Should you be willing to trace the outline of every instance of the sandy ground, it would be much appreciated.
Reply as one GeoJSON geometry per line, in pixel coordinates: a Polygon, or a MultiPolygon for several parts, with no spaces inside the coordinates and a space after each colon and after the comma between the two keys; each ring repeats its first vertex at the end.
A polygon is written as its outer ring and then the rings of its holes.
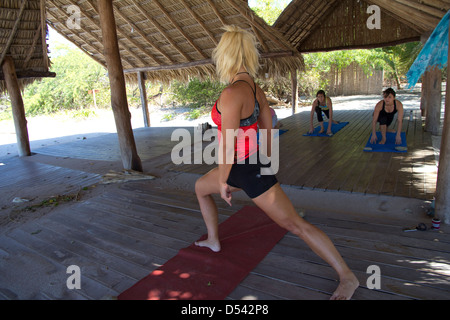
{"type": "MultiPolygon", "coordinates": [[[[90,138],[116,132],[114,117],[112,110],[100,109],[96,109],[94,115],[88,118],[80,119],[76,119],[63,115],[27,117],[30,145],[32,151],[41,147],[70,142],[88,137],[90,138]]],[[[206,115],[197,119],[193,120],[186,119],[186,109],[164,109],[157,107],[150,107],[150,121],[152,127],[190,127],[207,122],[212,123],[210,116],[206,115]],[[172,120],[168,121],[163,119],[164,115],[173,112],[177,114],[172,120]]],[[[17,152],[15,128],[12,120],[0,121],[0,158],[7,156],[16,156],[17,152]]],[[[143,113],[141,108],[130,108],[131,117],[131,121],[133,129],[144,127],[143,113]]],[[[290,108],[277,108],[277,113],[280,119],[290,116],[292,112],[290,108]]]]}

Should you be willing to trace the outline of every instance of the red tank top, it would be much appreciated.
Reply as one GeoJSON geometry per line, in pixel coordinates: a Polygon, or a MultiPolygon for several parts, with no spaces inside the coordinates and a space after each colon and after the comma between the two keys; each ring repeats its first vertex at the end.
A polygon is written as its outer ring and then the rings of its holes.
{"type": "MultiPolygon", "coordinates": [[[[235,147],[235,161],[242,161],[248,158],[252,155],[258,151],[257,132],[258,126],[257,119],[259,115],[259,105],[255,97],[256,104],[254,113],[249,118],[241,120],[240,126],[238,132],[235,147]],[[255,122],[252,121],[255,119],[255,122]]],[[[212,120],[218,127],[219,134],[218,135],[220,144],[222,124],[221,126],[221,114],[217,108],[217,100],[212,109],[211,116],[212,120]]]]}

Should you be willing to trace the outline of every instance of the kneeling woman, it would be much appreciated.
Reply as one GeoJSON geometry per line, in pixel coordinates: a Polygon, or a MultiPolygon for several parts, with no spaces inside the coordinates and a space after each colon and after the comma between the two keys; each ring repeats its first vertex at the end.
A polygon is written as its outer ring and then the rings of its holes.
{"type": "Polygon", "coordinates": [[[206,240],[197,242],[196,246],[207,247],[216,252],[222,250],[218,234],[218,209],[211,195],[218,194],[231,206],[232,192],[239,190],[244,190],[257,206],[279,225],[303,239],[310,247],[316,253],[333,267],[339,275],[340,283],[331,299],[350,299],[359,284],[356,278],[344,261],[329,238],[319,229],[301,218],[277,181],[275,175],[262,175],[261,170],[263,166],[258,157],[258,164],[248,160],[253,154],[258,153],[257,144],[251,142],[246,144],[244,152],[239,152],[240,142],[247,139],[240,139],[239,134],[236,140],[227,138],[227,134],[233,134],[237,129],[243,135],[247,130],[266,129],[271,138],[272,122],[271,114],[267,100],[263,91],[253,80],[259,68],[259,57],[254,36],[248,32],[233,26],[227,26],[226,30],[213,54],[214,61],[221,80],[230,84],[222,92],[212,111],[212,117],[219,130],[219,166],[196,181],[195,190],[207,229],[208,236],[206,240]],[[227,158],[235,159],[231,163],[227,158]]]}

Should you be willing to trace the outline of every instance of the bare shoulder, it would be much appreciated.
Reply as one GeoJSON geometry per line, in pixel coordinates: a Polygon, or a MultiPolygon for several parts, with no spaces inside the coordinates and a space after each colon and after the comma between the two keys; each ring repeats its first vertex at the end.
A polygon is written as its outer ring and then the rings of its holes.
{"type": "Polygon", "coordinates": [[[376,103],[375,110],[381,110],[384,102],[384,100],[380,100],[377,104],[376,103]]]}

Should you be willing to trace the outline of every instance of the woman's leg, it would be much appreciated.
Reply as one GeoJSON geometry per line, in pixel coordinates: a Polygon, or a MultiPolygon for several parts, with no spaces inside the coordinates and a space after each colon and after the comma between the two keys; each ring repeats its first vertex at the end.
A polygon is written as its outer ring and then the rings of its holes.
{"type": "MultiPolygon", "coordinates": [[[[208,238],[203,241],[199,241],[195,243],[197,246],[209,248],[215,252],[219,252],[221,248],[220,245],[218,230],[218,211],[214,200],[211,195],[214,194],[219,193],[219,173],[218,168],[215,168],[197,180],[195,186],[195,190],[200,207],[201,212],[207,229],[208,238]]],[[[232,192],[240,190],[235,188],[231,188],[232,192]]]]}
{"type": "Polygon", "coordinates": [[[321,131],[320,129],[319,133],[323,133],[324,131],[323,123],[324,119],[323,120],[322,112],[321,108],[317,106],[315,109],[316,115],[317,115],[317,119],[321,128],[321,131]]]}
{"type": "Polygon", "coordinates": [[[307,243],[310,248],[319,256],[332,266],[338,274],[340,279],[340,284],[331,299],[350,299],[359,284],[358,280],[353,273],[348,267],[329,238],[321,230],[309,223],[299,216],[288,197],[286,195],[278,183],[269,190],[252,201],[259,207],[272,219],[278,224],[292,233],[298,236],[307,243]]]}

